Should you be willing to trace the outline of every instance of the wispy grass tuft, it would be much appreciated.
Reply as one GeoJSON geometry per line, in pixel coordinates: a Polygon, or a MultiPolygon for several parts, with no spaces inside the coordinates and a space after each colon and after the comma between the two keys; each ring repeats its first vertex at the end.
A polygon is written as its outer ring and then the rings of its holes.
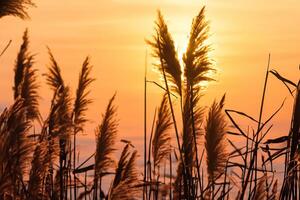
{"type": "Polygon", "coordinates": [[[205,129],[205,140],[206,158],[208,177],[210,182],[214,182],[224,171],[224,167],[225,167],[228,156],[226,152],[225,137],[227,130],[227,125],[223,111],[225,94],[220,102],[221,103],[214,102],[210,108],[205,129]]]}
{"type": "Polygon", "coordinates": [[[180,64],[174,44],[174,42],[168,30],[168,28],[160,11],[158,11],[158,13],[156,23],[156,33],[153,37],[153,41],[147,41],[148,44],[152,46],[154,51],[153,55],[158,58],[163,62],[159,65],[158,65],[161,73],[164,69],[169,83],[171,87],[171,89],[181,96],[182,92],[182,86],[181,73],[182,75],[180,64]]]}
{"type": "Polygon", "coordinates": [[[23,42],[20,48],[17,58],[15,66],[14,87],[13,86],[14,92],[14,97],[15,99],[19,97],[23,99],[23,103],[26,108],[26,119],[29,120],[39,119],[40,113],[39,115],[38,102],[39,97],[38,93],[37,70],[33,68],[34,61],[34,57],[29,51],[29,43],[28,30],[26,29],[23,36],[23,42]]]}
{"type": "Polygon", "coordinates": [[[25,120],[26,107],[25,107],[22,99],[18,98],[13,105],[9,108],[4,110],[0,116],[0,152],[1,150],[0,159],[0,197],[6,193],[12,196],[10,198],[17,198],[20,194],[18,188],[19,188],[19,184],[23,182],[23,178],[27,175],[27,165],[30,160],[33,144],[28,137],[28,131],[30,127],[30,123],[25,120]]]}
{"type": "Polygon", "coordinates": [[[59,138],[55,137],[54,138],[50,137],[51,138],[41,138],[38,144],[36,145],[33,156],[33,159],[31,163],[31,168],[28,185],[28,195],[29,199],[36,200],[38,200],[48,198],[48,194],[46,190],[46,186],[45,182],[50,172],[52,164],[56,162],[55,161],[58,156],[59,148],[58,143],[58,139],[59,138]]]}
{"type": "Polygon", "coordinates": [[[156,122],[156,126],[153,138],[152,147],[152,152],[154,163],[154,167],[156,167],[169,156],[171,149],[171,137],[169,129],[171,128],[172,124],[171,113],[168,104],[167,94],[166,93],[163,97],[161,104],[158,110],[158,117],[156,122]]]}
{"type": "Polygon", "coordinates": [[[95,189],[94,196],[97,196],[98,184],[100,180],[100,193],[101,191],[101,179],[105,172],[108,172],[109,169],[113,167],[115,163],[113,158],[112,157],[112,153],[116,150],[114,146],[116,141],[117,131],[118,122],[116,118],[116,111],[117,109],[115,105],[113,105],[115,97],[116,94],[110,99],[101,123],[98,127],[96,131],[96,145],[95,162],[95,166],[94,185],[95,189]]]}
{"type": "Polygon", "coordinates": [[[83,62],[81,71],[79,75],[79,79],[78,86],[76,91],[76,95],[73,112],[74,123],[76,127],[75,133],[76,133],[83,130],[82,127],[87,120],[85,117],[85,113],[87,110],[89,104],[92,103],[92,100],[87,98],[90,92],[88,89],[89,85],[96,79],[90,78],[92,66],[90,64],[90,60],[88,56],[83,62]]]}
{"type": "Polygon", "coordinates": [[[53,55],[50,49],[51,48],[48,48],[48,52],[50,57],[51,64],[49,68],[48,67],[48,72],[46,75],[45,74],[47,83],[56,93],[59,88],[62,90],[65,85],[62,77],[60,68],[53,55]]]}
{"type": "Polygon", "coordinates": [[[188,86],[199,87],[199,83],[205,81],[209,81],[214,80],[207,73],[214,70],[211,58],[209,58],[208,54],[211,50],[210,46],[207,44],[208,34],[209,28],[208,23],[205,18],[205,7],[203,7],[197,16],[193,20],[192,26],[190,34],[188,46],[186,52],[183,57],[183,59],[185,66],[184,71],[185,79],[187,86],[187,90],[190,87],[188,86]]]}
{"type": "Polygon", "coordinates": [[[118,166],[116,171],[116,175],[108,197],[108,199],[113,200],[124,200],[133,199],[131,200],[139,199],[141,198],[140,194],[141,192],[141,188],[139,184],[140,183],[139,178],[139,173],[136,164],[137,155],[137,151],[135,149],[131,155],[131,157],[128,151],[129,149],[129,145],[127,144],[124,149],[120,158],[118,166]]]}
{"type": "Polygon", "coordinates": [[[13,16],[18,17],[22,19],[28,19],[29,17],[29,16],[26,10],[30,7],[34,6],[34,3],[30,0],[1,0],[0,3],[0,18],[4,17],[5,16],[13,16]]]}

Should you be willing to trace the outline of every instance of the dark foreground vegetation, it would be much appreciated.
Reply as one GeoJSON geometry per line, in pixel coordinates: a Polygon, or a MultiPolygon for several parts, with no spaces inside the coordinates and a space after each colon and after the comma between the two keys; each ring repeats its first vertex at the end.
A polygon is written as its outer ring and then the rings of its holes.
{"type": "MultiPolygon", "coordinates": [[[[23,37],[23,41],[16,59],[13,90],[14,98],[12,105],[3,110],[0,117],[0,199],[112,199],[264,199],[300,199],[299,151],[300,101],[299,95],[300,85],[281,76],[277,71],[267,68],[264,87],[258,120],[240,111],[224,109],[225,95],[219,100],[214,101],[208,110],[201,107],[202,83],[214,80],[207,74],[214,71],[212,62],[208,55],[211,47],[205,43],[208,37],[208,25],[203,8],[192,22],[188,46],[181,63],[178,58],[174,43],[162,16],[159,11],[154,36],[147,42],[153,50],[153,54],[157,59],[157,67],[163,80],[162,86],[158,84],[164,93],[161,103],[155,113],[151,129],[147,130],[145,117],[144,152],[138,152],[130,141],[124,140],[124,147],[117,162],[112,158],[115,151],[116,137],[118,132],[117,109],[114,102],[116,95],[111,98],[96,131],[96,152],[88,159],[94,159],[93,165],[77,162],[76,147],[77,143],[76,136],[84,130],[84,125],[88,120],[85,115],[91,101],[89,97],[90,87],[94,79],[91,75],[91,67],[89,58],[85,59],[82,65],[75,97],[70,96],[70,90],[62,78],[59,66],[49,48],[50,66],[45,78],[53,94],[48,114],[42,117],[39,111],[38,72],[34,65],[34,56],[29,49],[29,37],[26,29],[23,37]],[[264,102],[269,74],[273,75],[287,87],[294,101],[293,110],[289,132],[278,138],[265,139],[272,127],[271,121],[283,106],[283,103],[267,120],[263,121],[264,102]],[[232,115],[244,117],[257,125],[245,131],[232,115]],[[144,171],[139,170],[136,163],[138,154],[144,155],[144,171]],[[282,160],[283,174],[277,173],[273,163],[278,159],[282,160]],[[180,115],[176,115],[174,104],[175,99],[179,103],[180,115]],[[111,176],[109,185],[104,187],[103,178],[111,176]]],[[[9,15],[17,16],[23,19],[28,17],[26,7],[33,5],[30,0],[2,0],[0,4],[0,18],[9,15]]],[[[145,76],[145,98],[148,81],[145,76]]],[[[0,53],[0,59],[9,45],[0,53]]]]}

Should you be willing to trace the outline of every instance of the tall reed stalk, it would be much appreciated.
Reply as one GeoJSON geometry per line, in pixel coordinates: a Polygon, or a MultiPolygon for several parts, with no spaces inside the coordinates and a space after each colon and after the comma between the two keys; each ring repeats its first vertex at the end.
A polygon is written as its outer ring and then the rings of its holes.
{"type": "MultiPolygon", "coordinates": [[[[94,80],[94,79],[90,77],[91,72],[91,68],[89,58],[88,56],[83,62],[81,71],[79,75],[79,79],[78,86],[76,92],[76,96],[73,108],[72,117],[74,127],[73,130],[73,172],[76,168],[76,136],[78,133],[83,131],[83,127],[84,125],[87,121],[85,114],[87,110],[89,104],[92,103],[92,100],[88,98],[88,94],[91,92],[87,90],[89,86],[94,80]]],[[[76,200],[77,194],[77,183],[76,185],[77,179],[75,173],[73,173],[74,187],[74,197],[76,200]]]]}
{"type": "Polygon", "coordinates": [[[205,140],[206,158],[208,178],[208,182],[210,186],[211,198],[214,199],[215,197],[215,187],[217,179],[224,173],[224,171],[228,157],[228,155],[226,152],[225,136],[227,131],[227,123],[225,119],[225,113],[223,113],[223,109],[225,97],[225,94],[219,103],[215,102],[211,106],[209,111],[205,129],[205,140]]]}
{"type": "Polygon", "coordinates": [[[111,154],[115,151],[114,147],[117,134],[117,129],[118,123],[116,119],[116,108],[113,104],[114,98],[115,100],[115,95],[110,99],[101,123],[98,127],[96,131],[96,145],[95,164],[94,187],[94,192],[93,199],[97,200],[99,194],[100,200],[104,198],[101,194],[102,194],[101,185],[101,180],[105,173],[114,165],[114,161],[111,154]],[[100,191],[98,195],[98,190],[100,191]]]}

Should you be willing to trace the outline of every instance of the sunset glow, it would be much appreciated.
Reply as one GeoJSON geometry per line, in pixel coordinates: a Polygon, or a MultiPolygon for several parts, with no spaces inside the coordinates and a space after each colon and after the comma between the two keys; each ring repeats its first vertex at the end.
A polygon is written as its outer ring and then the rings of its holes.
{"type": "MultiPolygon", "coordinates": [[[[172,134],[169,145],[173,148],[166,159],[157,153],[157,164],[161,159],[169,165],[168,159],[173,159],[174,166],[167,166],[176,172],[178,162],[184,163],[181,157],[171,153],[181,150],[176,141],[183,140],[186,132],[192,132],[194,137],[189,145],[198,158],[208,145],[209,120],[215,119],[230,131],[223,131],[225,136],[232,135],[232,140],[240,145],[243,141],[234,134],[239,131],[247,132],[247,142],[257,143],[257,148],[267,152],[269,147],[262,147],[268,139],[290,134],[294,120],[293,110],[296,106],[297,86],[299,80],[300,46],[300,1],[296,0],[277,1],[265,0],[226,0],[221,1],[177,0],[113,0],[109,1],[99,0],[31,0],[36,6],[27,5],[26,10],[30,18],[24,20],[14,14],[1,16],[1,2],[0,6],[0,53],[5,49],[0,57],[0,112],[4,113],[5,109],[17,102],[15,83],[16,67],[24,30],[28,30],[28,49],[32,58],[25,61],[31,63],[37,74],[39,115],[30,130],[39,135],[50,119],[56,118],[49,114],[55,101],[60,102],[63,94],[70,97],[69,102],[72,107],[78,93],[78,80],[84,61],[88,61],[89,77],[96,80],[89,82],[87,94],[82,96],[91,98],[83,112],[86,118],[76,131],[75,110],[71,115],[69,125],[74,132],[69,137],[77,142],[74,149],[70,150],[74,160],[73,172],[88,157],[92,156],[88,164],[94,163],[94,151],[103,147],[95,141],[100,141],[101,123],[105,114],[109,112],[108,103],[114,94],[111,111],[115,121],[107,119],[107,123],[111,122],[116,128],[116,151],[113,161],[118,159],[125,144],[129,144],[137,150],[138,166],[144,165],[145,144],[150,145],[150,135],[155,133],[158,122],[152,121],[160,117],[167,120],[165,125],[172,134]],[[182,57],[187,51],[192,25],[203,6],[205,6],[204,21],[200,23],[209,22],[208,37],[201,45],[209,45],[211,49],[203,56],[212,62],[212,70],[208,69],[205,75],[215,81],[194,81],[202,87],[193,94],[195,85],[187,86],[184,71],[186,67],[182,57]],[[153,37],[158,31],[158,10],[162,13],[164,22],[174,43],[176,56],[166,46],[167,56],[146,42],[151,41],[159,45],[168,39],[155,41],[153,37]],[[49,54],[48,47],[52,53],[64,83],[55,89],[49,87],[49,69],[55,65],[49,54]],[[159,109],[170,109],[170,128],[167,123],[168,116],[160,115],[154,116],[159,109]],[[264,140],[260,141],[260,127],[270,130],[264,140]],[[179,73],[177,66],[181,67],[181,77],[180,84],[174,80],[179,73]],[[165,72],[160,67],[163,62],[172,70],[165,72]],[[198,112],[203,108],[201,120],[194,119],[198,112]],[[233,120],[224,110],[233,112],[233,120]],[[290,88],[283,84],[286,78],[291,81],[287,83],[290,88]],[[162,99],[164,93],[170,94],[165,96],[165,105],[162,99]],[[172,91],[177,87],[183,87],[176,91],[172,91]],[[221,99],[225,93],[225,103],[221,99]],[[238,124],[242,129],[235,129],[238,124]],[[170,86],[173,90],[167,93],[170,86]],[[222,124],[223,116],[226,122],[222,124]],[[255,134],[257,128],[259,133],[255,134]],[[268,66],[269,53],[270,61],[268,66]]],[[[96,171],[90,174],[90,189],[96,173],[109,173],[113,174],[115,169],[106,167],[110,170],[96,171]]],[[[275,169],[283,173],[283,159],[274,161],[275,169]]],[[[198,181],[197,166],[191,170],[192,180],[198,181]]],[[[247,196],[251,186],[238,187],[247,196]]],[[[106,178],[104,189],[109,190],[111,178],[106,178]]],[[[154,178],[163,168],[155,165],[153,170],[159,169],[154,173],[154,178]]],[[[217,175],[209,172],[205,176],[205,180],[217,175]]],[[[153,154],[157,151],[148,148],[146,154],[153,154]]],[[[209,153],[205,153],[202,159],[208,162],[209,153]]],[[[199,161],[194,161],[193,153],[191,160],[193,168],[199,161]]],[[[227,144],[230,150],[236,149],[231,144],[227,144]]],[[[202,188],[196,184],[196,193],[202,188]]],[[[168,173],[167,182],[172,179],[168,173]]],[[[283,179],[279,178],[280,187],[283,179]]],[[[59,145],[70,145],[66,142],[59,145]]],[[[263,157],[258,152],[257,157],[263,157]]],[[[195,56],[201,57],[201,53],[195,56]]],[[[24,80],[19,83],[25,84],[24,80]]],[[[162,189],[167,190],[168,186],[162,189]]]]}

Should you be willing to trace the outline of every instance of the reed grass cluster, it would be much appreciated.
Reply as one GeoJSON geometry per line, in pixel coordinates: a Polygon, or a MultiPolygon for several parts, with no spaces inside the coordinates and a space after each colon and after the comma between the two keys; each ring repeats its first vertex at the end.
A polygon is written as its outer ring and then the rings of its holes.
{"type": "MultiPolygon", "coordinates": [[[[207,110],[201,103],[201,98],[204,93],[203,82],[215,81],[209,74],[215,71],[212,58],[208,56],[211,49],[207,41],[209,34],[209,24],[205,18],[205,6],[192,21],[188,45],[181,62],[167,25],[161,12],[158,10],[154,38],[147,40],[157,61],[156,66],[163,80],[162,84],[145,79],[145,95],[147,84],[155,83],[163,92],[161,103],[155,112],[150,133],[145,126],[144,145],[144,173],[139,169],[138,160],[141,155],[131,142],[123,138],[124,147],[117,162],[115,158],[119,122],[117,117],[116,94],[110,99],[98,126],[95,130],[95,152],[82,163],[78,163],[77,135],[85,131],[84,126],[88,120],[86,113],[92,101],[89,96],[94,79],[89,56],[83,61],[74,98],[70,87],[65,83],[61,71],[61,66],[56,60],[52,51],[48,48],[50,64],[44,77],[53,94],[47,116],[41,116],[39,109],[38,71],[35,67],[35,57],[30,50],[29,31],[25,31],[14,68],[13,104],[2,111],[0,117],[0,199],[6,200],[15,199],[35,200],[98,199],[118,200],[135,199],[151,200],[156,199],[221,199],[272,199],[299,199],[300,191],[299,159],[300,97],[300,81],[296,83],[282,76],[276,70],[270,70],[270,56],[268,64],[258,120],[238,110],[226,109],[224,95],[219,101],[215,100],[207,110]],[[294,101],[290,132],[277,138],[266,139],[272,127],[271,121],[281,109],[284,103],[268,118],[264,120],[264,106],[268,81],[271,74],[286,86],[294,101]],[[245,131],[239,124],[236,116],[246,118],[258,126],[245,131]],[[273,162],[279,159],[284,160],[283,166],[284,170],[282,178],[277,172],[273,162]]],[[[30,1],[21,1],[5,0],[0,3],[0,18],[9,15],[27,19],[26,7],[34,4],[30,1]]],[[[148,103],[145,98],[145,109],[148,103]]]]}

